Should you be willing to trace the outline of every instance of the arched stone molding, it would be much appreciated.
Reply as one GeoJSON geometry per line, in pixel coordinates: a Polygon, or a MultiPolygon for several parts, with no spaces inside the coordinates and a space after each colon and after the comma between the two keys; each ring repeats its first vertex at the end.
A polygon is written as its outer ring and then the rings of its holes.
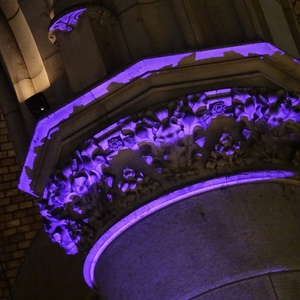
{"type": "Polygon", "coordinates": [[[25,160],[28,147],[30,141],[28,135],[29,130],[27,124],[24,123],[24,117],[25,115],[22,104],[19,103],[35,93],[34,87],[28,71],[28,69],[10,26],[2,10],[0,12],[0,28],[1,42],[0,49],[1,63],[3,67],[0,72],[1,82],[1,89],[3,94],[0,101],[0,106],[12,137],[18,160],[18,163],[22,166],[25,160]]]}
{"type": "Polygon", "coordinates": [[[5,38],[8,39],[12,49],[5,49],[6,45],[5,43],[1,43],[0,50],[3,60],[15,89],[19,102],[23,102],[28,98],[36,93],[44,90],[49,87],[49,81],[43,63],[36,45],[28,25],[22,12],[18,4],[17,0],[5,1],[5,0],[0,1],[0,6],[5,16],[1,22],[2,23],[8,23],[2,25],[2,28],[5,38]]]}
{"type": "Polygon", "coordinates": [[[49,81],[44,66],[32,35],[24,16],[16,0],[10,1],[0,1],[0,26],[1,36],[0,51],[1,61],[6,72],[6,75],[13,86],[14,92],[10,90],[9,84],[4,77],[1,85],[6,92],[1,99],[1,107],[3,112],[11,134],[18,159],[18,163],[22,166],[26,157],[29,141],[28,135],[33,131],[34,121],[24,102],[29,97],[49,87],[49,81]]]}
{"type": "Polygon", "coordinates": [[[28,134],[24,125],[24,121],[23,116],[20,109],[20,106],[16,98],[15,92],[7,75],[5,71],[3,66],[0,66],[0,87],[2,95],[0,102],[1,113],[3,114],[6,123],[9,130],[16,154],[17,161],[21,167],[24,163],[26,158],[27,152],[28,147],[30,142],[28,134]]]}
{"type": "Polygon", "coordinates": [[[15,90],[17,96],[21,101],[34,94],[35,90],[31,79],[30,78],[27,66],[13,34],[9,25],[3,13],[1,15],[1,33],[2,39],[5,39],[10,44],[10,48],[4,47],[0,48],[1,55],[6,69],[8,73],[15,90]]]}

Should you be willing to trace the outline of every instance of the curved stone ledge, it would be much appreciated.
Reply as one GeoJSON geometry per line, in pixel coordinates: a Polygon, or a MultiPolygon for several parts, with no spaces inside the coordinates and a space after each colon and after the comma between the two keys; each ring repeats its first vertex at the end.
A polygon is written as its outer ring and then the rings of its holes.
{"type": "MultiPolygon", "coordinates": [[[[286,183],[260,182],[232,186],[224,185],[214,190],[209,189],[204,193],[182,193],[181,200],[167,206],[144,218],[139,218],[141,214],[135,213],[135,223],[124,230],[108,238],[108,232],[101,237],[90,252],[86,260],[84,273],[87,282],[97,290],[103,299],[119,299],[129,295],[131,299],[257,299],[276,299],[274,292],[280,295],[279,299],[298,299],[299,272],[300,267],[299,244],[299,217],[300,211],[299,200],[300,188],[286,183]],[[106,245],[105,250],[101,249],[101,241],[106,245]]],[[[124,227],[123,220],[117,224],[124,227]]]]}
{"type": "Polygon", "coordinates": [[[114,24],[114,20],[110,11],[100,5],[96,5],[95,3],[84,3],[77,5],[73,5],[67,9],[64,10],[54,17],[51,22],[49,26],[48,35],[49,40],[54,44],[57,44],[56,33],[57,31],[72,32],[78,24],[82,15],[85,13],[89,15],[92,22],[97,21],[103,27],[114,24]]]}
{"type": "Polygon", "coordinates": [[[288,183],[297,185],[300,183],[292,179],[295,175],[295,172],[272,171],[264,171],[262,172],[254,172],[236,175],[221,177],[192,185],[168,194],[157,199],[137,209],[123,218],[104,233],[100,237],[95,243],[87,256],[84,267],[84,276],[87,284],[92,288],[96,288],[95,277],[95,268],[100,258],[106,249],[120,235],[131,227],[145,218],[169,206],[178,202],[183,201],[191,197],[219,189],[225,189],[230,186],[239,185],[247,183],[258,183],[264,181],[270,181],[284,183],[288,183]]]}

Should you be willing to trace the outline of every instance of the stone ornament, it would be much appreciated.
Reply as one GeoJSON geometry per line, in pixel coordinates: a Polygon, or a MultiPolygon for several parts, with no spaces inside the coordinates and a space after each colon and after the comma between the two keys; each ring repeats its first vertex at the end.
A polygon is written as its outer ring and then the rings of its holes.
{"type": "Polygon", "coordinates": [[[45,228],[54,242],[58,242],[70,255],[79,251],[89,249],[97,236],[102,233],[117,220],[140,206],[158,197],[191,183],[226,174],[259,170],[294,170],[299,168],[300,162],[299,144],[300,140],[300,103],[299,96],[281,90],[273,91],[251,88],[235,88],[183,96],[168,101],[162,106],[151,107],[144,111],[124,118],[94,136],[83,144],[69,157],[68,161],[49,178],[46,188],[47,198],[40,201],[40,209],[45,221],[45,228]]]}
{"type": "Polygon", "coordinates": [[[95,5],[90,5],[90,6],[73,10],[60,16],[59,18],[55,18],[54,22],[51,22],[48,33],[48,38],[53,44],[57,44],[55,32],[58,31],[69,32],[73,31],[78,24],[80,19],[84,13],[87,13],[92,23],[98,25],[102,27],[106,27],[109,25],[113,25],[114,21],[113,17],[110,11],[105,8],[101,6],[95,5]]]}
{"type": "Polygon", "coordinates": [[[56,40],[55,31],[62,31],[69,32],[73,30],[74,29],[83,13],[85,12],[86,8],[82,8],[68,13],[62,16],[58,19],[52,24],[50,26],[48,35],[49,39],[52,43],[56,44],[56,40]]]}

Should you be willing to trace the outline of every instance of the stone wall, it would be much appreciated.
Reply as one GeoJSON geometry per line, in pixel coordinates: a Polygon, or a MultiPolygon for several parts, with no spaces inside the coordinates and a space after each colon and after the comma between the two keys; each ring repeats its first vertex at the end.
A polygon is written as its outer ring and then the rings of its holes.
{"type": "Polygon", "coordinates": [[[38,230],[41,226],[39,210],[37,206],[37,200],[27,194],[20,192],[17,188],[20,168],[16,160],[15,152],[3,116],[1,112],[0,119],[0,257],[1,261],[0,272],[0,299],[8,299],[10,293],[9,289],[19,271],[27,251],[38,230]]]}
{"type": "Polygon", "coordinates": [[[293,6],[294,12],[299,23],[300,19],[300,1],[298,0],[291,0],[293,6]]]}

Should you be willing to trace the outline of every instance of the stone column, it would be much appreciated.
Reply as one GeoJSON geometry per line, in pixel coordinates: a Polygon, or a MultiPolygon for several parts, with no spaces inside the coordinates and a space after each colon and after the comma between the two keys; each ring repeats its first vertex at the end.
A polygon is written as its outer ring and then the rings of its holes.
{"type": "Polygon", "coordinates": [[[109,10],[95,3],[80,1],[75,2],[65,1],[55,1],[53,8],[53,16],[49,29],[49,40],[59,46],[65,67],[72,89],[76,93],[85,89],[101,79],[109,73],[122,65],[126,59],[126,46],[123,41],[117,22],[109,10]]]}

